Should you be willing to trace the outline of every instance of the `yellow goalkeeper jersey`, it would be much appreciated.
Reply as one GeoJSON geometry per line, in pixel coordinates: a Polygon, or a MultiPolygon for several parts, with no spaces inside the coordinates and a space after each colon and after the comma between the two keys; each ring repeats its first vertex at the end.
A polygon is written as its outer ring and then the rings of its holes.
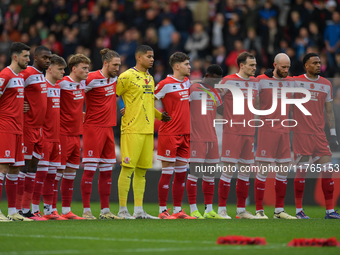
{"type": "Polygon", "coordinates": [[[141,72],[134,67],[129,69],[120,75],[117,82],[116,92],[118,96],[121,96],[125,105],[125,112],[121,122],[121,133],[124,134],[132,133],[141,134],[154,134],[154,121],[155,117],[154,104],[154,88],[155,86],[153,78],[148,72],[141,72]]]}

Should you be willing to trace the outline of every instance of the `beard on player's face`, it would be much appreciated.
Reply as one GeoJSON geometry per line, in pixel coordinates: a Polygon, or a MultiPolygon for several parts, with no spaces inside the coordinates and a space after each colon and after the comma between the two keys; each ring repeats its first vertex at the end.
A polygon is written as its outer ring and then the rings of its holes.
{"type": "Polygon", "coordinates": [[[277,71],[277,75],[281,78],[286,78],[288,75],[288,73],[285,73],[281,72],[281,71],[278,67],[277,71]]]}

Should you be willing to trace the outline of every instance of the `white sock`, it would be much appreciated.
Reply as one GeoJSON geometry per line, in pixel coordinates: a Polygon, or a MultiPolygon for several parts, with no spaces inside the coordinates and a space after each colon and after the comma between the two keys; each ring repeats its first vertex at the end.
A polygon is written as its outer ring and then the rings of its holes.
{"type": "Polygon", "coordinates": [[[159,206],[159,212],[160,214],[168,209],[167,208],[166,206],[165,206],[159,206]]]}
{"type": "Polygon", "coordinates": [[[39,211],[39,205],[32,204],[32,213],[35,213],[39,211]]]}
{"type": "Polygon", "coordinates": [[[101,213],[106,214],[104,213],[109,213],[110,211],[110,209],[108,208],[103,208],[102,210],[101,208],[101,213]]]}
{"type": "Polygon", "coordinates": [[[296,208],[296,214],[297,214],[304,209],[302,208],[296,208]]]}
{"type": "Polygon", "coordinates": [[[326,213],[329,214],[335,211],[334,209],[329,209],[331,210],[326,210],[326,213]]]}
{"type": "Polygon", "coordinates": [[[44,215],[50,215],[52,212],[52,205],[46,204],[44,202],[44,215]]]}
{"type": "Polygon", "coordinates": [[[190,207],[190,212],[192,213],[197,210],[198,210],[197,205],[198,204],[191,204],[190,207]]]}
{"type": "Polygon", "coordinates": [[[141,206],[135,206],[134,209],[134,213],[138,214],[136,213],[142,213],[143,211],[143,207],[141,206]]]}
{"type": "Polygon", "coordinates": [[[226,208],[227,207],[218,207],[218,213],[221,213],[223,211],[227,211],[226,208]]]}
{"type": "Polygon", "coordinates": [[[62,207],[62,214],[66,215],[67,214],[71,211],[71,207],[62,207]]]}
{"type": "Polygon", "coordinates": [[[11,215],[16,213],[17,212],[15,207],[13,208],[8,208],[8,215],[11,215]]]}
{"type": "Polygon", "coordinates": [[[285,210],[283,209],[285,208],[275,208],[275,213],[277,214],[285,210]]]}
{"type": "Polygon", "coordinates": [[[119,206],[119,212],[126,211],[128,211],[127,207],[119,206]]]}
{"type": "Polygon", "coordinates": [[[29,209],[25,209],[25,208],[21,211],[23,211],[23,214],[25,214],[29,212],[31,210],[29,209]]]}
{"type": "Polygon", "coordinates": [[[90,212],[91,212],[91,209],[89,208],[84,208],[83,213],[90,212]]]}
{"type": "Polygon", "coordinates": [[[57,211],[57,208],[52,208],[52,212],[57,211]]]}
{"type": "Polygon", "coordinates": [[[237,214],[238,214],[242,213],[246,211],[245,208],[241,208],[237,207],[237,214]]]}
{"type": "Polygon", "coordinates": [[[173,210],[173,214],[179,213],[182,209],[180,208],[182,207],[178,207],[174,206],[173,210]]]}
{"type": "Polygon", "coordinates": [[[206,206],[205,213],[208,213],[213,210],[212,204],[207,204],[206,206]]]}

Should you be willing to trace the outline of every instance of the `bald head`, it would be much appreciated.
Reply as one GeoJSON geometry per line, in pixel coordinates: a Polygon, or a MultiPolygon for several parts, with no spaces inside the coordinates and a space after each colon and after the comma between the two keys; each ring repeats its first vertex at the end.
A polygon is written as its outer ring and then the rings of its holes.
{"type": "Polygon", "coordinates": [[[284,53],[280,53],[276,55],[274,59],[274,76],[277,78],[285,78],[288,76],[288,72],[290,67],[290,63],[291,63],[290,59],[288,55],[284,53]]]}

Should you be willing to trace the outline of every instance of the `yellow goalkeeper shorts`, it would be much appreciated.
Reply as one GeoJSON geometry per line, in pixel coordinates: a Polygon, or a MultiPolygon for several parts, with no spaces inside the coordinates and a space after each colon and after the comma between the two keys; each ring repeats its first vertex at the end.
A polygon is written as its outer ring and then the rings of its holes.
{"type": "Polygon", "coordinates": [[[121,134],[121,154],[122,166],[134,168],[137,167],[147,169],[152,168],[153,158],[153,149],[154,143],[153,134],[134,134],[128,133],[130,134],[121,134]]]}

